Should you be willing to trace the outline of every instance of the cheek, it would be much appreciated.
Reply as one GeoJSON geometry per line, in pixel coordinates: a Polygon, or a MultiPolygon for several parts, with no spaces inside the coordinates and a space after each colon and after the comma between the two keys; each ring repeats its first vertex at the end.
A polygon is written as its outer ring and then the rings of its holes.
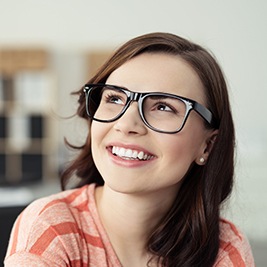
{"type": "Polygon", "coordinates": [[[193,136],[189,134],[183,133],[182,132],[176,136],[170,136],[170,139],[166,142],[162,142],[162,147],[164,147],[165,155],[169,158],[169,162],[170,161],[177,164],[178,162],[182,162],[186,166],[184,167],[189,167],[199,154],[199,153],[201,146],[201,141],[202,139],[197,136],[198,135],[193,136]]]}
{"type": "Polygon", "coordinates": [[[91,125],[91,141],[96,142],[98,142],[103,139],[106,134],[108,130],[107,127],[108,129],[109,124],[105,123],[104,123],[93,121],[91,125]]]}
{"type": "Polygon", "coordinates": [[[161,150],[162,155],[161,168],[160,166],[161,172],[159,173],[163,174],[170,183],[176,183],[182,180],[190,168],[197,157],[197,151],[200,149],[197,149],[198,145],[190,138],[183,136],[177,136],[177,138],[171,138],[166,142],[160,141],[162,142],[158,145],[164,148],[161,150]]]}
{"type": "Polygon", "coordinates": [[[98,154],[99,149],[101,142],[103,139],[105,134],[104,127],[103,123],[100,123],[93,121],[91,127],[91,148],[93,157],[98,154]]]}

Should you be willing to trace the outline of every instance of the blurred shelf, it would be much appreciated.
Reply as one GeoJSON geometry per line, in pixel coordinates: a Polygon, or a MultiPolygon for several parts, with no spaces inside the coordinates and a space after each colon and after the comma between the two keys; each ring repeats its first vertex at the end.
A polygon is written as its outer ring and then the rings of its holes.
{"type": "MultiPolygon", "coordinates": [[[[52,110],[57,104],[55,76],[49,67],[48,52],[40,48],[34,48],[30,47],[21,49],[10,48],[0,49],[0,186],[11,186],[15,185],[19,186],[28,183],[45,182],[46,177],[56,177],[59,168],[54,156],[58,153],[58,148],[56,143],[57,129],[54,119],[52,110]]],[[[26,190],[19,189],[18,193],[26,199],[31,197],[30,193],[26,190]]]]}
{"type": "Polygon", "coordinates": [[[53,181],[49,182],[41,182],[33,183],[28,185],[20,186],[10,186],[0,187],[0,208],[4,207],[21,206],[26,206],[34,200],[60,192],[61,190],[59,182],[53,181]]]}

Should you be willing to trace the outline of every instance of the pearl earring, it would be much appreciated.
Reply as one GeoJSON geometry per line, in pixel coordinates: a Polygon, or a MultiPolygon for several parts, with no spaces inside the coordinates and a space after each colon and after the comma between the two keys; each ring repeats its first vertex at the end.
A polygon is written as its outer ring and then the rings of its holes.
{"type": "Polygon", "coordinates": [[[205,160],[202,156],[199,161],[202,163],[206,162],[205,161],[205,160]]]}

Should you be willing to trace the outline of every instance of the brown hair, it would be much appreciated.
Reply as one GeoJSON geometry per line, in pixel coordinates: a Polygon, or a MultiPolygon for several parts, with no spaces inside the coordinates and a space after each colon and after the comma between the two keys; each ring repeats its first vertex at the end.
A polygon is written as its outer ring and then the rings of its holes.
{"type": "MultiPolygon", "coordinates": [[[[181,56],[196,72],[204,85],[207,102],[207,106],[211,111],[218,122],[219,133],[208,160],[204,167],[194,164],[184,179],[183,183],[172,207],[150,236],[147,245],[149,251],[158,258],[162,266],[212,266],[216,259],[219,248],[219,224],[220,206],[230,194],[232,189],[234,168],[234,157],[235,137],[232,116],[228,97],[227,86],[222,72],[214,57],[204,48],[185,39],[169,33],[151,33],[133,39],[122,45],[98,71],[94,77],[90,79],[89,83],[105,83],[110,74],[116,69],[130,59],[142,53],[164,53],[181,56]]],[[[103,180],[94,163],[91,155],[90,132],[84,146],[74,148],[80,149],[80,154],[68,167],[63,173],[61,178],[62,188],[65,189],[69,178],[75,173],[81,180],[77,187],[91,183],[104,184],[103,180]]],[[[85,110],[85,100],[82,89],[75,94],[80,95],[77,115],[90,121],[85,110]]]]}

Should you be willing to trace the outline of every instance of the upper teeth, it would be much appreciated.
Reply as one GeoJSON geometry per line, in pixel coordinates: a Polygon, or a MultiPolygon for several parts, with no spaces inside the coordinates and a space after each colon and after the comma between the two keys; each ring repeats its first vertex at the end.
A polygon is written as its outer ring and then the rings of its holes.
{"type": "Polygon", "coordinates": [[[152,158],[154,156],[149,155],[142,151],[139,151],[130,149],[126,149],[121,147],[117,147],[113,146],[112,149],[112,153],[115,154],[120,157],[124,157],[136,159],[143,160],[148,160],[152,158]]]}

